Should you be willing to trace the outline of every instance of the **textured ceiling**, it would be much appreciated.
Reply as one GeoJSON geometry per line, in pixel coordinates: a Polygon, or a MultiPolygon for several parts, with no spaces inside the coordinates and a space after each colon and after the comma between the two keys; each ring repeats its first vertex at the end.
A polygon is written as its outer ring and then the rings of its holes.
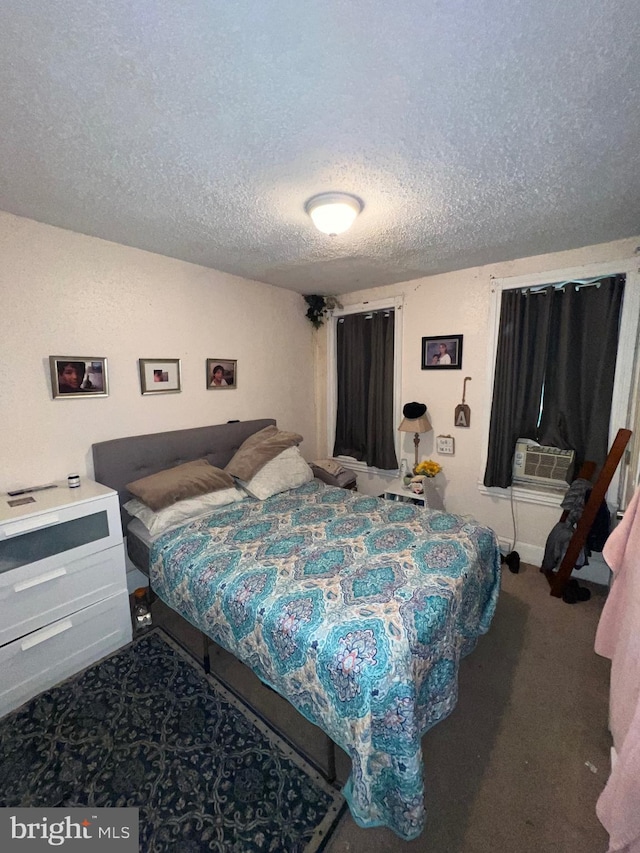
{"type": "Polygon", "coordinates": [[[640,11],[637,0],[322,0],[2,0],[0,7],[0,210],[306,293],[336,294],[449,270],[634,236],[640,229],[640,11]],[[339,189],[359,196],[366,206],[349,233],[332,238],[314,231],[303,203],[315,193],[339,189]]]}

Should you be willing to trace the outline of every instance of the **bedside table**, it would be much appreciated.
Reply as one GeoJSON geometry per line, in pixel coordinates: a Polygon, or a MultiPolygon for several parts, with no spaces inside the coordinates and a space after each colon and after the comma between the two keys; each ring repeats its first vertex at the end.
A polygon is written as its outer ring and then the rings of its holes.
{"type": "Polygon", "coordinates": [[[423,494],[415,494],[405,487],[402,480],[398,478],[390,482],[383,493],[383,497],[390,500],[410,502],[431,509],[436,510],[445,511],[443,500],[435,484],[429,478],[425,480],[424,484],[425,490],[423,494]]]}
{"type": "Polygon", "coordinates": [[[80,487],[71,489],[64,480],[54,488],[13,498],[0,494],[0,716],[18,707],[29,699],[131,641],[132,633],[118,495],[113,490],[84,478],[80,487]]]}

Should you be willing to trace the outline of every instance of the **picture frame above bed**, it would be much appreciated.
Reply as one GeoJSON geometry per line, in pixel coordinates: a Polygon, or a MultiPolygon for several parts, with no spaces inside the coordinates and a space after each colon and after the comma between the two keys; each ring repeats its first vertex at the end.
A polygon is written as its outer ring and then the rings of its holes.
{"type": "Polygon", "coordinates": [[[233,389],[237,388],[237,360],[208,358],[206,362],[206,375],[207,389],[211,390],[226,389],[233,389]]]}
{"type": "Polygon", "coordinates": [[[462,357],[463,335],[441,335],[441,336],[422,337],[422,369],[447,370],[462,369],[462,357]]]}
{"type": "Polygon", "coordinates": [[[74,398],[103,397],[108,395],[107,359],[103,357],[50,356],[49,360],[52,390],[53,398],[74,398]]]}
{"type": "Polygon", "coordinates": [[[181,368],[180,359],[139,359],[139,369],[141,388],[141,393],[145,395],[163,393],[177,393],[181,391],[181,368]]]}

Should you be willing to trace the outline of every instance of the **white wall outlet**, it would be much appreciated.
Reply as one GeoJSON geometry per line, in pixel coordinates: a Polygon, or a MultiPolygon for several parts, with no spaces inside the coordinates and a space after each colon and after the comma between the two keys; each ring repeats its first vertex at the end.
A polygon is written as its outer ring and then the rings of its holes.
{"type": "Polygon", "coordinates": [[[449,455],[454,455],[455,449],[455,441],[453,437],[449,435],[441,435],[436,437],[436,449],[438,454],[449,455]]]}

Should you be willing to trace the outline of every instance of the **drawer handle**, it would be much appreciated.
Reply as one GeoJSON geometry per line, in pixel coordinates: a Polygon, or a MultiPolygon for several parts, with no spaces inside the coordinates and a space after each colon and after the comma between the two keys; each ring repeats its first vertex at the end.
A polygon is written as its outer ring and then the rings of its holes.
{"type": "Polygon", "coordinates": [[[59,522],[60,519],[58,514],[49,514],[44,516],[39,516],[33,519],[29,519],[4,525],[3,532],[3,537],[7,538],[27,532],[50,526],[59,522]]]}
{"type": "Polygon", "coordinates": [[[23,652],[55,636],[68,630],[74,626],[69,618],[65,620],[54,624],[29,636],[22,642],[21,647],[23,652]]]}
{"type": "Polygon", "coordinates": [[[31,579],[24,581],[15,584],[13,588],[15,593],[23,591],[67,574],[66,568],[59,568],[43,574],[31,579]]]}

